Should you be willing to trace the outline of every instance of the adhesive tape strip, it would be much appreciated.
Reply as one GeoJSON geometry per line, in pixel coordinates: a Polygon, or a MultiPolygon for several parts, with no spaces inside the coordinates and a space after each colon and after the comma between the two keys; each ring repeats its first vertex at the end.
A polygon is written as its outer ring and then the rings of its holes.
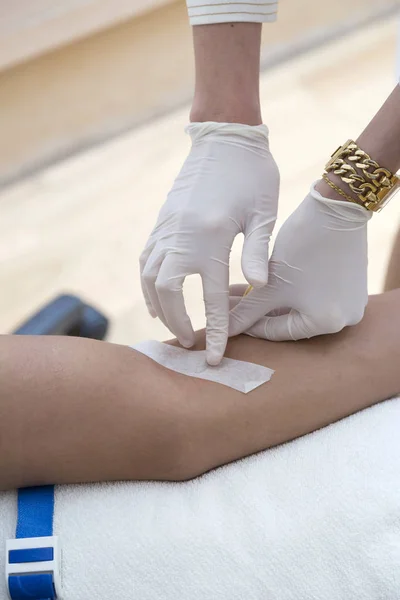
{"type": "Polygon", "coordinates": [[[193,351],[152,340],[146,340],[131,347],[147,356],[159,364],[169,369],[185,375],[219,383],[244,393],[249,392],[270,380],[274,372],[272,369],[252,363],[224,357],[219,366],[209,366],[206,361],[205,351],[193,351]]]}

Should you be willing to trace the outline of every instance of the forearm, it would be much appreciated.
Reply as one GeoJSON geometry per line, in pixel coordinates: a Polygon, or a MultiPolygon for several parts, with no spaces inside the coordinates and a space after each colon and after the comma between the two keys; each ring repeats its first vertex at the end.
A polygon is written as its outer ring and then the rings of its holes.
{"type": "Polygon", "coordinates": [[[341,333],[295,342],[274,343],[243,336],[229,340],[226,356],[265,365],[276,370],[271,381],[245,396],[226,387],[214,392],[210,386],[192,384],[197,388],[189,396],[194,421],[189,426],[193,456],[187,455],[187,462],[194,466],[195,474],[311,432],[399,393],[400,389],[400,343],[398,335],[400,316],[398,309],[400,302],[400,289],[389,293],[371,297],[363,321],[357,326],[346,328],[341,333]]]}
{"type": "MultiPolygon", "coordinates": [[[[212,468],[303,435],[400,392],[400,343],[398,337],[400,291],[371,298],[364,320],[357,326],[349,328],[338,334],[295,343],[273,343],[243,336],[229,340],[227,356],[268,366],[276,370],[270,382],[245,395],[227,387],[178,374],[161,367],[145,356],[128,348],[85,339],[17,336],[0,336],[0,488],[12,488],[26,485],[125,479],[188,479],[212,468]]],[[[199,333],[197,348],[204,345],[204,335],[199,333]]]]}
{"type": "Polygon", "coordinates": [[[196,75],[194,96],[190,119],[199,122],[206,121],[233,122],[251,125],[257,125],[262,123],[259,94],[259,79],[260,59],[261,23],[221,23],[193,27],[193,38],[195,57],[195,69],[196,75]]]}
{"type": "Polygon", "coordinates": [[[175,381],[166,370],[126,347],[86,339],[46,336],[0,336],[0,489],[42,484],[124,479],[175,478],[181,456],[179,412],[181,408],[181,397],[175,381]]]}
{"type": "Polygon", "coordinates": [[[397,172],[400,167],[400,86],[396,85],[394,89],[383,105],[358,138],[357,143],[381,165],[393,172],[397,172]]]}
{"type": "MultiPolygon", "coordinates": [[[[388,169],[395,174],[400,168],[400,86],[397,85],[380,109],[356,140],[362,150],[369,154],[379,165],[388,169]]],[[[340,200],[344,198],[334,190],[322,179],[317,185],[317,189],[324,197],[340,200]]],[[[333,183],[343,189],[343,184],[339,176],[329,172],[329,177],[333,183]]],[[[357,199],[356,195],[346,186],[345,192],[357,199]]]]}

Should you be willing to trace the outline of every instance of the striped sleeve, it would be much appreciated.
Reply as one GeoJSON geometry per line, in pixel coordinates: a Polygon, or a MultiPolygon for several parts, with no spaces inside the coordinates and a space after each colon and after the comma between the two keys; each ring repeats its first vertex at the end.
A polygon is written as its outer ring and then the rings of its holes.
{"type": "Polygon", "coordinates": [[[232,22],[254,22],[258,23],[275,21],[277,16],[278,0],[243,0],[240,2],[233,2],[229,0],[186,0],[187,4],[190,23],[192,25],[197,25],[221,23],[232,22]]]}

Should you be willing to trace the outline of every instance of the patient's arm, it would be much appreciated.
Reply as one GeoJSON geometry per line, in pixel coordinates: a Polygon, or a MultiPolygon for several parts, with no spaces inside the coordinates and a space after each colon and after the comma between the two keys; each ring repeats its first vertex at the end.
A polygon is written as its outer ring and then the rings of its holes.
{"type": "MultiPolygon", "coordinates": [[[[305,434],[398,393],[400,389],[400,289],[370,299],[365,318],[360,324],[333,335],[300,342],[273,343],[244,336],[229,340],[227,356],[268,366],[276,370],[271,381],[246,395],[215,383],[195,379],[169,371],[143,355],[128,348],[85,339],[50,337],[0,336],[0,488],[12,488],[24,485],[126,479],[184,479],[193,477],[217,466],[305,434]]],[[[203,347],[204,335],[199,333],[197,348],[203,347]]]]}
{"type": "Polygon", "coordinates": [[[400,227],[394,242],[394,243],[385,281],[385,291],[387,291],[398,288],[400,287],[400,227]]]}

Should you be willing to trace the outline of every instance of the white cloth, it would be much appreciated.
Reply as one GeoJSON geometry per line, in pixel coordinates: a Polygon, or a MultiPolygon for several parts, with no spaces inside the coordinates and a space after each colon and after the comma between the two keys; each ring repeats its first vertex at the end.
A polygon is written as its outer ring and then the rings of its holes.
{"type": "MultiPolygon", "coordinates": [[[[63,558],[64,600],[261,600],[398,600],[400,585],[400,398],[376,406],[308,436],[217,470],[193,481],[182,483],[129,483],[57,487],[54,530],[62,538],[63,558]]],[[[4,573],[4,540],[15,532],[16,498],[15,493],[2,493],[0,497],[0,573],[4,573]]],[[[4,577],[0,577],[0,599],[6,600],[4,577]]]]}
{"type": "Polygon", "coordinates": [[[239,2],[232,2],[227,0],[223,0],[218,2],[214,0],[186,0],[190,23],[192,25],[198,25],[229,22],[254,22],[258,23],[275,21],[277,16],[278,0],[242,0],[239,2]]]}

